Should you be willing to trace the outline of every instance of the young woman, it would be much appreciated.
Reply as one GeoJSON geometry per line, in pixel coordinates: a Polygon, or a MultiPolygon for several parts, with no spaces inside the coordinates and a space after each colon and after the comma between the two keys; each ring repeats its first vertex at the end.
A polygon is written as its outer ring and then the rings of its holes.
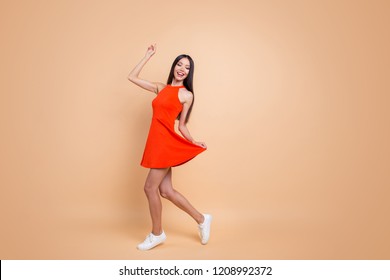
{"type": "Polygon", "coordinates": [[[153,109],[153,116],[141,163],[142,167],[150,168],[145,184],[144,190],[148,200],[150,213],[152,221],[152,230],[145,240],[136,247],[140,250],[148,250],[162,243],[167,239],[163,230],[161,221],[162,207],[160,196],[169,200],[192,217],[198,224],[198,229],[202,244],[207,244],[210,234],[210,227],[212,218],[211,214],[203,214],[193,207],[185,197],[172,187],[172,167],[180,165],[190,160],[207,149],[206,144],[193,139],[186,125],[192,109],[194,101],[193,83],[194,63],[191,57],[184,54],[177,57],[174,61],[166,84],[156,82],[152,82],[139,78],[139,73],[147,62],[156,53],[156,45],[151,45],[143,58],[130,73],[128,77],[130,81],[144,89],[157,94],[152,103],[153,109]],[[176,118],[179,122],[178,128],[182,136],[176,133],[174,127],[176,118]]]}

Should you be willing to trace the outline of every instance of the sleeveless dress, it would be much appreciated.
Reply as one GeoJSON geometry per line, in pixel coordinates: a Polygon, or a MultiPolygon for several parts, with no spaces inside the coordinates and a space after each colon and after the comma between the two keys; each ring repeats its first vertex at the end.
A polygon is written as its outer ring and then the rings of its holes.
{"type": "Polygon", "coordinates": [[[164,168],[177,166],[187,162],[202,152],[207,149],[194,144],[175,132],[174,126],[175,122],[178,115],[182,110],[183,107],[178,98],[179,89],[185,86],[176,86],[166,85],[157,95],[152,102],[153,114],[149,132],[146,143],[141,164],[141,166],[148,168],[164,168]]]}

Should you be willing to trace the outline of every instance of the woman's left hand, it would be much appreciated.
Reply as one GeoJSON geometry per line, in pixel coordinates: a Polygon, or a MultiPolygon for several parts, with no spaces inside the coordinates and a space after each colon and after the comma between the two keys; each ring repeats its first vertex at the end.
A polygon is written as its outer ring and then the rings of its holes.
{"type": "Polygon", "coordinates": [[[203,142],[193,141],[194,144],[204,148],[207,149],[207,147],[205,143],[203,142]]]}

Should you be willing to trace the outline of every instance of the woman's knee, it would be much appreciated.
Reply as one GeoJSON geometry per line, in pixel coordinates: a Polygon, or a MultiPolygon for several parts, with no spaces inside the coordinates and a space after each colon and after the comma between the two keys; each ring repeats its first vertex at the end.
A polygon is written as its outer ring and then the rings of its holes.
{"type": "Polygon", "coordinates": [[[174,194],[174,190],[172,189],[166,189],[168,190],[163,189],[161,190],[160,191],[160,195],[164,198],[166,199],[171,200],[174,194]]]}
{"type": "Polygon", "coordinates": [[[152,184],[151,183],[147,181],[146,183],[145,181],[144,190],[145,194],[148,196],[152,194],[156,193],[157,187],[152,184]]]}

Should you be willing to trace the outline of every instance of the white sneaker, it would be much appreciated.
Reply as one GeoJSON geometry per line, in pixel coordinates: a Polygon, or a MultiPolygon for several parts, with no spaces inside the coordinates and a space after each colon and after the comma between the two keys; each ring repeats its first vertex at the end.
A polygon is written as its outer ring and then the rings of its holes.
{"type": "Polygon", "coordinates": [[[137,245],[137,247],[138,249],[143,251],[151,249],[162,243],[166,240],[166,236],[164,232],[164,231],[159,235],[157,236],[151,233],[149,234],[143,242],[137,245]]]}
{"type": "Polygon", "coordinates": [[[203,223],[198,225],[200,238],[201,238],[201,242],[203,245],[207,244],[210,236],[210,230],[212,218],[213,217],[209,214],[203,214],[204,218],[204,222],[203,223]]]}

